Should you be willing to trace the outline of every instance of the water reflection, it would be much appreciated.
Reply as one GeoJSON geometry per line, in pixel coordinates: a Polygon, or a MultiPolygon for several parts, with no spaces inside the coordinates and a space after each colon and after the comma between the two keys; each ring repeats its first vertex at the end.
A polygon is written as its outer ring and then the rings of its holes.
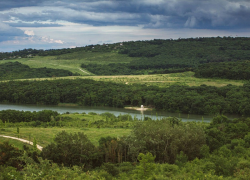
{"type": "MultiPolygon", "coordinates": [[[[0,110],[5,110],[9,109],[23,111],[35,111],[50,110],[57,111],[57,112],[62,114],[67,112],[71,113],[75,113],[76,112],[81,113],[86,112],[84,113],[94,112],[98,114],[101,114],[107,112],[114,114],[116,116],[127,114],[129,114],[133,117],[135,117],[143,120],[145,117],[149,117],[155,120],[160,119],[166,117],[176,117],[180,118],[184,121],[199,121],[210,122],[213,117],[214,116],[203,115],[205,116],[191,114],[193,115],[175,113],[171,113],[163,111],[148,111],[128,109],[118,108],[105,107],[101,107],[71,106],[67,106],[37,105],[27,105],[7,104],[0,104],[0,110]]],[[[230,118],[233,118],[237,116],[235,116],[230,116],[230,118]]]]}

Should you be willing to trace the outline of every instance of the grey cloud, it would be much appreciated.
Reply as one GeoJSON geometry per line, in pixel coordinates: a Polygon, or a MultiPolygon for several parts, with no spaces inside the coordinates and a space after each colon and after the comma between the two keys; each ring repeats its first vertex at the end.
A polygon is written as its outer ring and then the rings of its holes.
{"type": "Polygon", "coordinates": [[[23,31],[16,28],[12,27],[7,24],[4,23],[0,21],[0,42],[11,40],[15,39],[17,37],[24,37],[26,36],[23,31]]]}
{"type": "Polygon", "coordinates": [[[6,10],[14,8],[22,7],[37,6],[47,1],[48,0],[1,0],[0,3],[0,10],[6,10]]]}
{"type": "Polygon", "coordinates": [[[48,24],[47,22],[47,24],[35,22],[36,23],[30,23],[19,22],[15,23],[6,23],[9,25],[13,27],[61,27],[62,25],[56,23],[52,23],[48,24]]]}
{"type": "MultiPolygon", "coordinates": [[[[9,14],[10,17],[15,17],[22,21],[32,22],[33,21],[44,21],[51,20],[49,21],[63,20],[71,22],[88,24],[96,26],[114,25],[133,26],[143,25],[146,28],[193,28],[216,29],[241,28],[250,27],[250,21],[248,21],[248,17],[250,17],[250,4],[249,0],[170,0],[166,1],[134,0],[119,0],[121,1],[113,0],[71,0],[51,1],[41,0],[37,1],[33,0],[24,0],[23,3],[27,5],[33,6],[37,5],[61,7],[63,11],[49,11],[42,13],[33,13],[29,14],[13,13],[9,14]],[[64,9],[69,9],[69,12],[64,9]]],[[[19,0],[11,0],[6,3],[5,7],[9,7],[6,4],[17,3],[17,6],[21,6],[19,0]]],[[[12,26],[16,26],[13,23],[12,26]]]]}

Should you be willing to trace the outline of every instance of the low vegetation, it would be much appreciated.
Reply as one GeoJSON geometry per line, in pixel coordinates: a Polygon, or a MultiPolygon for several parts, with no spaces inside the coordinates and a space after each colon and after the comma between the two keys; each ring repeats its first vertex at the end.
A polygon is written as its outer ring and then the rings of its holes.
{"type": "MultiPolygon", "coordinates": [[[[54,133],[47,136],[37,135],[36,139],[38,144],[50,138],[51,140],[45,144],[41,153],[32,147],[29,148],[25,146],[23,150],[20,150],[7,143],[0,143],[0,166],[1,172],[0,177],[3,179],[12,179],[13,177],[17,179],[51,179],[55,178],[95,179],[186,179],[246,179],[249,177],[250,167],[248,162],[250,157],[250,143],[249,138],[250,118],[241,118],[230,120],[224,116],[216,116],[210,123],[194,122],[183,122],[176,118],[170,118],[158,120],[145,119],[144,121],[139,120],[127,115],[116,117],[110,113],[106,113],[98,115],[94,113],[84,114],[67,114],[52,116],[46,128],[43,124],[33,128],[33,132],[41,131],[54,133]],[[126,129],[130,130],[125,134],[119,131],[119,135],[111,134],[103,136],[98,136],[98,143],[93,143],[93,136],[88,134],[90,129],[96,129],[94,134],[97,136],[99,130],[104,129],[110,130],[111,122],[117,125],[125,122],[131,124],[126,128],[122,127],[123,131],[126,129]],[[73,128],[68,122],[72,122],[73,128]],[[83,122],[81,118],[86,118],[83,122]],[[51,124],[54,120],[56,124],[51,124]],[[83,130],[81,126],[86,126],[83,130]]],[[[20,127],[19,134],[27,133],[27,129],[32,126],[31,122],[4,122],[1,126],[1,134],[10,134],[16,131],[16,127],[20,127]]]]}

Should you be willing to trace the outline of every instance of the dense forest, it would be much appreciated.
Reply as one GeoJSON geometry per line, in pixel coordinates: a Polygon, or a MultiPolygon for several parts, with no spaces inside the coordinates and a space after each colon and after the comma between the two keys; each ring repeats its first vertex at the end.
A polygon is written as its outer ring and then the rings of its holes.
{"type": "MultiPolygon", "coordinates": [[[[250,122],[250,118],[241,118],[230,120],[225,116],[215,116],[211,123],[183,122],[179,119],[170,117],[165,119],[140,121],[131,117],[126,119],[125,121],[130,121],[133,125],[130,135],[121,137],[112,137],[108,136],[100,138],[98,146],[95,146],[83,132],[69,133],[63,130],[55,136],[53,142],[44,147],[40,154],[34,145],[31,149],[24,145],[24,150],[20,150],[9,144],[8,142],[0,143],[0,179],[87,179],[91,180],[98,179],[153,179],[157,180],[174,179],[229,179],[240,179],[245,180],[249,179],[250,171],[250,133],[249,135],[250,122]]],[[[125,120],[117,118],[111,119],[107,115],[105,123],[110,123],[110,121],[123,121],[125,120]]]]}
{"type": "Polygon", "coordinates": [[[19,62],[7,62],[9,63],[0,64],[0,80],[9,80],[18,79],[37,78],[56,77],[72,76],[76,76],[80,74],[73,73],[67,70],[59,69],[45,68],[47,67],[41,68],[30,68],[29,66],[22,64],[19,62]]]}
{"type": "Polygon", "coordinates": [[[229,62],[211,63],[203,64],[199,66],[199,67],[195,69],[195,77],[201,78],[222,78],[226,79],[245,80],[249,80],[250,78],[250,61],[240,61],[238,62],[229,62]]]}
{"type": "Polygon", "coordinates": [[[112,107],[137,106],[144,105],[172,112],[178,112],[194,114],[229,114],[250,115],[250,107],[249,103],[250,99],[250,84],[245,84],[241,87],[230,85],[219,88],[211,86],[202,85],[198,87],[191,87],[187,86],[173,85],[168,88],[162,88],[155,86],[149,86],[136,84],[130,85],[107,82],[100,82],[88,79],[78,79],[74,80],[32,81],[13,81],[0,83],[0,87],[1,91],[0,96],[0,102],[18,103],[25,104],[47,104],[56,105],[59,103],[75,103],[86,106],[107,106],[112,107]]]}

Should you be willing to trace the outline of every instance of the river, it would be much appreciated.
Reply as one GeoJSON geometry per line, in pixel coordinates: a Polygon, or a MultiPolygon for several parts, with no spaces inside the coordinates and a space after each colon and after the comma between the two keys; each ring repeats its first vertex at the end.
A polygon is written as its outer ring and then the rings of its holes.
{"type": "MultiPolygon", "coordinates": [[[[42,105],[31,105],[9,104],[0,104],[0,111],[9,109],[23,111],[34,111],[51,110],[56,111],[61,114],[67,112],[71,113],[75,113],[76,112],[81,113],[86,112],[84,113],[94,112],[98,114],[104,113],[107,112],[114,114],[115,116],[119,116],[121,114],[130,114],[133,118],[135,115],[138,119],[142,119],[145,117],[149,117],[155,120],[158,119],[165,117],[177,117],[182,119],[182,121],[199,121],[210,122],[213,117],[214,116],[204,115],[196,115],[192,114],[188,115],[188,114],[175,113],[171,113],[163,111],[140,111],[136,110],[119,108],[103,107],[97,107],[75,106],[64,106],[42,105]]],[[[230,116],[229,118],[234,118],[234,116],[230,116]]]]}

